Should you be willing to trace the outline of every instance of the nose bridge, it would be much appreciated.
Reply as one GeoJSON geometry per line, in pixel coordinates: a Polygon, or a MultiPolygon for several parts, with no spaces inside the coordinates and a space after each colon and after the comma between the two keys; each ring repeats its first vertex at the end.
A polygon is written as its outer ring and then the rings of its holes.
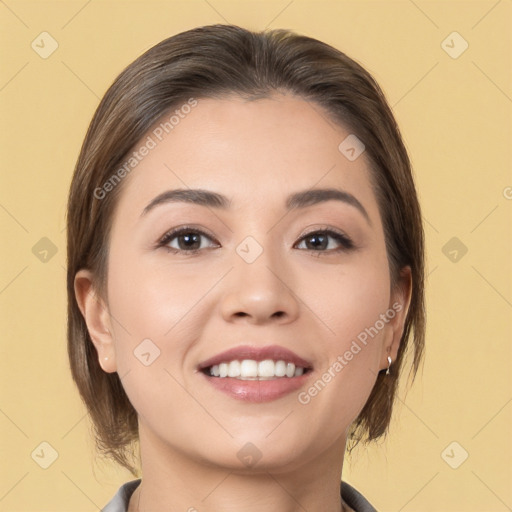
{"type": "Polygon", "coordinates": [[[265,322],[277,317],[289,320],[295,318],[298,312],[298,304],[296,298],[292,292],[293,283],[289,283],[293,278],[278,244],[273,238],[271,232],[266,234],[250,235],[244,238],[235,248],[233,266],[222,303],[222,312],[226,320],[241,316],[248,317],[255,323],[265,322]]]}

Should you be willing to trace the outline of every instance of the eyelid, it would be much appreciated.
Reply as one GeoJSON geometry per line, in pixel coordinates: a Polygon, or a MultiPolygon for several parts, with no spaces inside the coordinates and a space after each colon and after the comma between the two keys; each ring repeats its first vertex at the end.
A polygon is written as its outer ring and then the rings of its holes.
{"type": "MultiPolygon", "coordinates": [[[[218,244],[218,242],[213,234],[206,229],[202,227],[195,227],[194,225],[186,224],[185,225],[177,226],[166,231],[159,239],[157,243],[157,247],[165,245],[171,239],[177,236],[182,232],[194,232],[200,235],[206,236],[218,244]]],[[[192,252],[191,250],[187,252],[192,252]]]]}
{"type": "Polygon", "coordinates": [[[301,239],[308,235],[313,234],[319,232],[332,232],[336,234],[344,237],[350,239],[349,235],[344,232],[344,231],[329,225],[320,225],[318,226],[308,227],[299,235],[299,239],[301,239]]]}
{"type": "Polygon", "coordinates": [[[340,252],[344,250],[346,251],[358,249],[352,238],[342,230],[326,225],[323,226],[317,226],[309,229],[299,236],[298,243],[300,243],[310,236],[317,233],[323,233],[332,238],[337,239],[339,244],[341,244],[341,248],[324,251],[310,251],[313,253],[317,252],[319,255],[324,254],[326,255],[340,252]]]}
{"type": "MultiPolygon", "coordinates": [[[[338,242],[341,246],[340,248],[323,251],[306,250],[306,252],[318,253],[318,255],[324,254],[326,255],[355,249],[357,248],[351,237],[341,230],[328,225],[319,225],[321,226],[309,227],[300,234],[297,241],[294,246],[304,241],[308,236],[318,233],[323,233],[332,238],[338,238],[338,242]]],[[[194,249],[186,251],[167,247],[168,242],[184,232],[192,232],[201,236],[205,236],[215,243],[220,245],[214,236],[206,229],[202,227],[196,227],[192,225],[180,225],[169,230],[160,238],[156,244],[156,248],[161,247],[167,248],[172,252],[176,252],[192,254],[200,252],[206,249],[194,249]]]]}

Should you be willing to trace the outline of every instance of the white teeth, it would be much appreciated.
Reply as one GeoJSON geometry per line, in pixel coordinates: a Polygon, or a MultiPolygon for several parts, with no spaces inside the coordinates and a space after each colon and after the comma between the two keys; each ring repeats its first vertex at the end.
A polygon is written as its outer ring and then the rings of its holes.
{"type": "Polygon", "coordinates": [[[263,377],[274,377],[275,364],[273,360],[265,360],[258,363],[258,376],[263,377]]]}
{"type": "Polygon", "coordinates": [[[241,374],[241,366],[239,361],[236,360],[231,362],[228,365],[228,377],[239,377],[241,374]]]}
{"type": "Polygon", "coordinates": [[[302,376],[304,372],[304,367],[296,367],[295,364],[281,360],[276,361],[268,359],[261,361],[250,360],[246,359],[241,361],[237,360],[218,364],[210,367],[210,375],[215,377],[226,378],[224,377],[236,378],[243,380],[267,380],[275,378],[288,377],[288,378],[302,376]]]}
{"type": "Polygon", "coordinates": [[[278,377],[284,377],[286,374],[286,365],[285,361],[279,360],[281,361],[277,361],[275,367],[275,375],[278,377]]]}
{"type": "Polygon", "coordinates": [[[240,368],[240,376],[243,378],[258,377],[258,362],[254,360],[242,360],[240,368]]]}
{"type": "Polygon", "coordinates": [[[221,363],[219,366],[219,376],[222,377],[226,377],[228,373],[228,364],[226,363],[221,363]]]}

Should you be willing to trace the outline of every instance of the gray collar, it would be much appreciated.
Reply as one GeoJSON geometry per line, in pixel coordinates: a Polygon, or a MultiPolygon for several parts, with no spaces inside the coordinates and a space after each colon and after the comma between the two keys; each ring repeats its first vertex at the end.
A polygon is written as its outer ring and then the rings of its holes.
{"type": "MultiPolygon", "coordinates": [[[[112,499],[102,510],[102,512],[127,512],[129,501],[133,493],[140,483],[141,479],[130,481],[121,486],[116,494],[112,499]]],[[[342,499],[352,508],[357,512],[377,512],[377,510],[368,502],[364,496],[346,482],[341,482],[341,487],[340,491],[342,499]]]]}

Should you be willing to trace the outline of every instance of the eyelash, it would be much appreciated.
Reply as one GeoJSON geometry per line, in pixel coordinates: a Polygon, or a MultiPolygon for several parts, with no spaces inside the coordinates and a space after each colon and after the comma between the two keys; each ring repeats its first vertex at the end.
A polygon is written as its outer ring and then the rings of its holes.
{"type": "MultiPolygon", "coordinates": [[[[354,250],[355,246],[352,240],[345,234],[329,228],[313,230],[302,236],[299,241],[300,242],[314,235],[327,235],[340,242],[340,247],[336,249],[316,251],[312,249],[305,249],[313,253],[318,253],[318,257],[324,254],[330,254],[354,250]]],[[[157,243],[157,247],[161,247],[174,254],[183,253],[189,256],[194,255],[205,249],[197,249],[187,250],[172,248],[167,245],[171,240],[183,234],[194,234],[204,236],[211,240],[214,238],[207,233],[199,229],[186,226],[173,229],[167,232],[157,243]]]]}

